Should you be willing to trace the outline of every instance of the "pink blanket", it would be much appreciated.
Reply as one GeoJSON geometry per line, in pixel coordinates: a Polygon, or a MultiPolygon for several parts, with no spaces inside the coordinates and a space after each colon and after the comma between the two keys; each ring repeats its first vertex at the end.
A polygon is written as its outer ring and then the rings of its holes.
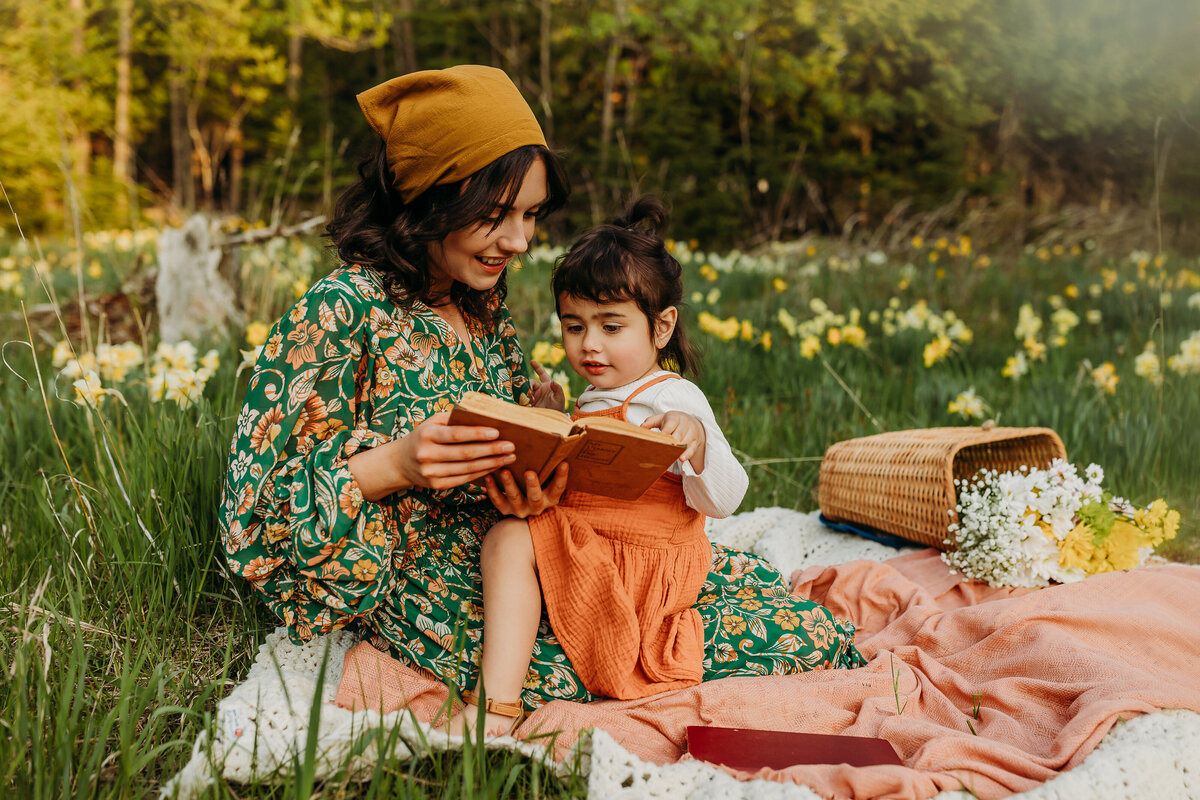
{"type": "MultiPolygon", "coordinates": [[[[1080,763],[1116,722],[1158,709],[1182,708],[1200,712],[1200,568],[1166,565],[1094,577],[1081,582],[1034,591],[997,589],[956,581],[934,551],[928,550],[882,562],[859,561],[833,567],[813,567],[792,576],[796,591],[855,621],[860,630],[856,642],[869,664],[857,670],[816,672],[784,677],[729,678],[636,701],[553,702],[534,713],[521,728],[522,735],[562,729],[556,745],[563,753],[586,727],[600,726],[632,753],[645,760],[663,764],[684,758],[686,726],[701,724],[883,737],[892,743],[906,765],[856,768],[845,765],[803,766],[735,775],[803,783],[824,796],[842,798],[928,798],[943,790],[966,788],[987,799],[1027,790],[1080,763]],[[972,715],[973,695],[979,695],[977,719],[972,715]]],[[[350,708],[396,709],[407,703],[420,718],[431,719],[447,696],[444,687],[363,644],[349,651],[337,703],[350,708]]]]}

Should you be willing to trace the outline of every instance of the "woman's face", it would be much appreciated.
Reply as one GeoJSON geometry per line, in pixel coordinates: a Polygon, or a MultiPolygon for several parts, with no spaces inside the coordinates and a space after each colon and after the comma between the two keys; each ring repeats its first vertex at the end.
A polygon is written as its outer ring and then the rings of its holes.
{"type": "Polygon", "coordinates": [[[430,245],[430,265],[433,291],[447,291],[456,280],[478,291],[486,291],[492,288],[512,259],[527,250],[534,233],[536,214],[548,195],[547,175],[544,163],[539,159],[534,161],[525,175],[513,205],[501,220],[491,216],[476,224],[451,232],[442,242],[430,245]]]}

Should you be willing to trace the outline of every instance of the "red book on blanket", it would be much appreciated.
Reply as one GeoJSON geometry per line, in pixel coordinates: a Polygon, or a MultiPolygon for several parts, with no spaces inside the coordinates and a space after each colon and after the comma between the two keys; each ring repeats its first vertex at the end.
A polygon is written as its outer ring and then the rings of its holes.
{"type": "Polygon", "coordinates": [[[891,744],[882,738],[704,726],[688,726],[687,731],[687,750],[695,758],[741,770],[756,771],[763,767],[779,769],[801,764],[848,764],[852,766],[868,766],[881,764],[904,765],[891,744]]]}

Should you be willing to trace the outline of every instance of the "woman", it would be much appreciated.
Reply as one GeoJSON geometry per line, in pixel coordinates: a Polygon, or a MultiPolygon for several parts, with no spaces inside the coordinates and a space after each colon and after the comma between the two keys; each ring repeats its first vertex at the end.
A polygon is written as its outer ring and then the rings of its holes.
{"type": "MultiPolygon", "coordinates": [[[[568,191],[561,163],[548,149],[531,110],[506,75],[490,67],[462,66],[399,77],[359,95],[360,108],[380,138],[377,155],[361,167],[359,178],[340,199],[328,232],[345,265],[314,284],[274,327],[250,381],[233,443],[222,511],[224,541],[231,566],[257,589],[297,641],[350,625],[377,648],[462,689],[475,687],[482,625],[478,565],[481,536],[502,516],[530,517],[557,503],[567,482],[565,468],[543,489],[531,472],[519,484],[504,470],[479,486],[471,483],[512,461],[511,448],[493,429],[447,425],[447,411],[465,391],[481,391],[528,405],[550,392],[549,381],[531,386],[505,301],[507,264],[526,250],[538,218],[562,206],[568,191]]],[[[850,629],[793,610],[780,575],[747,554],[715,548],[714,565],[698,606],[706,628],[705,677],[781,673],[858,663],[850,629]]],[[[529,709],[553,699],[592,700],[548,627],[542,622],[522,700],[529,709]]]]}

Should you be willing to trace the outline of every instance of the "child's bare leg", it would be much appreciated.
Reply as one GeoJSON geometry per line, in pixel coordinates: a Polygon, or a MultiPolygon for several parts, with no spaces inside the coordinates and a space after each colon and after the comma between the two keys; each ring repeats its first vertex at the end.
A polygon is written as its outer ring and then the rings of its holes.
{"type": "MultiPolygon", "coordinates": [[[[526,521],[507,517],[495,525],[484,538],[481,550],[481,568],[483,587],[484,622],[479,691],[486,689],[487,698],[503,702],[519,702],[531,658],[541,614],[541,596],[529,526],[526,521]]],[[[513,718],[488,712],[485,717],[485,735],[505,734],[512,726],[513,718]]],[[[456,733],[474,728],[477,709],[469,705],[450,720],[450,730],[456,733]]]]}

